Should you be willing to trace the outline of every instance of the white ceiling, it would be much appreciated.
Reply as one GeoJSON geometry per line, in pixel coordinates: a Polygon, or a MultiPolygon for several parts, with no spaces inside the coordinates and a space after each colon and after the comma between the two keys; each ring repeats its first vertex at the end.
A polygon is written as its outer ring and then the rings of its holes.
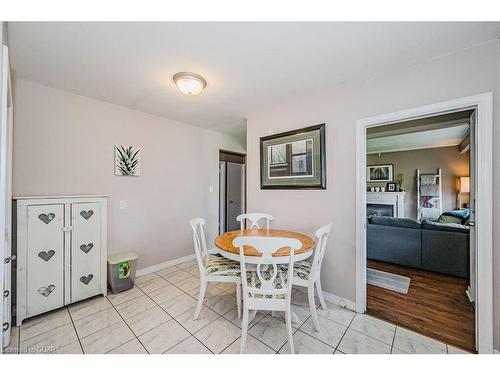
{"type": "Polygon", "coordinates": [[[149,113],[216,130],[239,133],[245,129],[245,117],[251,112],[274,107],[292,98],[353,80],[369,78],[377,73],[388,72],[395,67],[417,63],[488,40],[500,35],[500,23],[166,23],[53,23],[9,22],[9,40],[14,76],[149,113]],[[173,84],[171,76],[180,71],[192,71],[205,77],[209,84],[204,93],[197,97],[188,97],[180,93],[173,84]]]}
{"type": "Polygon", "coordinates": [[[459,145],[460,143],[468,133],[469,127],[468,122],[447,127],[416,132],[372,138],[367,139],[367,153],[371,154],[393,152],[432,148],[440,147],[455,146],[459,145]]]}

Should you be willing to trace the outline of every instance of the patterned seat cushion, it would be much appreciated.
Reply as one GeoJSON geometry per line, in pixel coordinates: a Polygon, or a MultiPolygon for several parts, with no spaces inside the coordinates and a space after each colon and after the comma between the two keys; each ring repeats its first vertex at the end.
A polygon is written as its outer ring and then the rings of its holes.
{"type": "Polygon", "coordinates": [[[240,266],[239,262],[233,261],[224,257],[220,256],[210,256],[206,269],[208,275],[217,276],[241,276],[240,270],[240,266]]]}
{"type": "MultiPolygon", "coordinates": [[[[247,271],[247,287],[261,289],[261,282],[258,276],[256,271],[247,271]]],[[[278,267],[278,272],[273,284],[274,288],[279,289],[286,287],[287,279],[287,274],[281,270],[281,267],[278,267]]],[[[270,299],[274,298],[279,299],[284,299],[285,295],[282,294],[278,295],[273,295],[253,294],[249,293],[249,296],[255,298],[268,298],[270,299]]],[[[270,279],[272,275],[272,266],[267,267],[267,269],[264,265],[261,269],[261,274],[264,279],[270,279]]]]}
{"type": "MultiPolygon", "coordinates": [[[[305,261],[299,261],[294,263],[294,267],[293,270],[294,276],[303,280],[309,280],[310,272],[311,274],[312,263],[309,261],[303,260],[305,261]]],[[[282,265],[281,268],[282,272],[288,272],[288,265],[282,265]]]]}

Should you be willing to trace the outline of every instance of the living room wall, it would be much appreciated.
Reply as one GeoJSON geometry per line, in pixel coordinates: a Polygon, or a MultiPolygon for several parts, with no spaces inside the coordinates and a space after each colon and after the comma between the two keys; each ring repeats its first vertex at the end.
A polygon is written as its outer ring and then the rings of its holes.
{"type": "Polygon", "coordinates": [[[207,221],[207,240],[212,241],[218,230],[218,171],[219,149],[245,152],[244,140],[202,128],[133,110],[22,80],[16,79],[14,83],[14,101],[13,192],[15,196],[28,195],[63,195],[108,194],[108,248],[110,253],[121,251],[136,251],[139,255],[139,268],[157,264],[194,253],[189,219],[203,216],[207,221]],[[134,145],[142,148],[141,177],[114,176],[114,144],[134,145]],[[127,209],[120,209],[119,200],[127,201],[127,209]]]}
{"type": "MultiPolygon", "coordinates": [[[[387,71],[369,79],[344,85],[298,97],[279,107],[259,112],[249,113],[247,117],[248,211],[268,212],[274,215],[273,227],[301,231],[313,234],[315,229],[329,222],[333,223],[331,235],[323,264],[322,285],[325,291],[352,301],[356,299],[356,236],[355,232],[356,196],[356,144],[355,127],[356,121],[363,118],[492,91],[494,96],[493,165],[494,211],[493,228],[500,228],[500,129],[499,125],[500,109],[498,98],[500,79],[499,40],[492,41],[468,49],[458,51],[434,60],[399,69],[392,69],[388,66],[387,71]],[[327,190],[260,190],[259,138],[264,136],[326,122],[327,190]]],[[[495,347],[500,349],[500,232],[496,229],[493,234],[494,251],[494,325],[495,347]]]]}
{"type": "MultiPolygon", "coordinates": [[[[376,154],[371,154],[367,155],[367,165],[386,164],[394,164],[394,177],[401,173],[404,175],[406,187],[405,202],[405,217],[416,219],[417,202],[416,179],[416,169],[420,169],[422,173],[436,173],[438,168],[442,168],[443,184],[442,182],[443,205],[443,211],[456,209],[457,201],[457,177],[469,176],[469,153],[460,154],[457,146],[436,148],[405,151],[376,154]]],[[[368,187],[375,186],[386,186],[386,184],[368,183],[368,187]]]]}

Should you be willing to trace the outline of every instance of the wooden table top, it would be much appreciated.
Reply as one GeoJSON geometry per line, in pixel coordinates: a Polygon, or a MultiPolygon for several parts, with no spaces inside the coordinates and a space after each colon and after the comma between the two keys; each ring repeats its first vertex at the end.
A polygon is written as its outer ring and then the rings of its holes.
{"type": "MultiPolygon", "coordinates": [[[[282,230],[269,229],[255,229],[251,230],[238,230],[224,233],[215,239],[215,246],[222,250],[236,254],[239,254],[239,248],[233,246],[232,244],[234,239],[241,236],[268,237],[275,237],[292,238],[300,240],[302,243],[302,248],[295,251],[295,255],[307,252],[313,250],[315,243],[314,239],[304,234],[282,230]]],[[[244,247],[244,252],[246,256],[257,256],[261,254],[254,248],[247,246],[244,247]]],[[[289,255],[289,248],[282,248],[273,254],[273,256],[285,256],[289,255]]]]}

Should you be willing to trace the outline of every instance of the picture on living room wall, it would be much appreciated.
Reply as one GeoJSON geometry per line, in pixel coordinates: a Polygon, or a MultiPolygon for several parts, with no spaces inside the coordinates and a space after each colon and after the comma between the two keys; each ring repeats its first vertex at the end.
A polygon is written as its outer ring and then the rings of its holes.
{"type": "Polygon", "coordinates": [[[261,189],[326,189],[325,148],[325,124],[318,125],[260,138],[261,174],[261,189]]]}
{"type": "Polygon", "coordinates": [[[393,170],[394,168],[392,164],[387,164],[385,165],[373,165],[367,167],[367,182],[393,182],[393,170]]]}
{"type": "Polygon", "coordinates": [[[135,146],[131,146],[115,145],[115,175],[120,176],[140,176],[140,166],[141,149],[135,146]]]}

